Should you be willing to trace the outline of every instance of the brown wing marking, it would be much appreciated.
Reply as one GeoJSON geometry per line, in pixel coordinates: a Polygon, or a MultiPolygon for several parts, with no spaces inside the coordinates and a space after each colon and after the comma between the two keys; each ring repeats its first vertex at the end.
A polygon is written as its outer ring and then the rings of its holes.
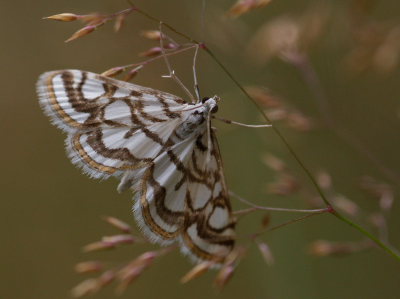
{"type": "Polygon", "coordinates": [[[160,238],[164,241],[176,239],[181,232],[181,225],[183,214],[182,212],[171,211],[165,207],[165,200],[166,192],[165,187],[160,186],[154,179],[152,176],[152,171],[155,167],[153,166],[148,168],[140,185],[140,189],[141,197],[140,195],[141,210],[142,216],[145,223],[149,228],[153,234],[160,238]],[[162,226],[158,224],[154,217],[160,217],[163,222],[179,227],[174,231],[169,231],[165,230],[162,226]],[[148,187],[148,183],[155,189],[153,197],[151,201],[149,202],[147,191],[148,187]],[[152,216],[150,211],[151,205],[155,206],[157,216],[152,216]]]}
{"type": "Polygon", "coordinates": [[[233,216],[223,173],[223,166],[217,141],[213,132],[211,132],[212,144],[212,149],[206,149],[206,134],[196,141],[196,146],[191,159],[192,164],[190,168],[195,176],[201,175],[209,183],[203,186],[211,185],[211,195],[209,199],[203,197],[205,192],[193,194],[189,185],[186,198],[187,206],[185,221],[182,236],[183,251],[191,256],[194,260],[199,261],[205,260],[214,262],[220,264],[232,250],[235,244],[235,234],[234,230],[236,221],[233,216]],[[203,167],[206,162],[207,150],[211,150],[211,159],[206,167],[203,167]]]}
{"type": "Polygon", "coordinates": [[[136,202],[134,208],[136,218],[145,235],[152,241],[156,243],[167,244],[176,240],[181,234],[184,221],[186,205],[185,199],[187,187],[187,170],[185,166],[190,157],[193,146],[193,140],[187,139],[164,150],[152,163],[146,170],[142,178],[138,187],[138,193],[135,197],[136,202]]]}
{"type": "MultiPolygon", "coordinates": [[[[136,158],[127,148],[110,149],[106,147],[102,141],[102,132],[100,128],[94,131],[81,133],[79,132],[72,136],[69,146],[67,147],[73,150],[69,150],[70,154],[77,153],[78,155],[73,158],[73,163],[77,163],[76,159],[78,159],[93,170],[103,174],[111,175],[119,171],[130,170],[134,170],[148,166],[152,159],[149,158],[145,159],[136,158]],[[105,165],[95,160],[95,158],[91,156],[82,144],[81,139],[83,136],[87,137],[86,142],[87,140],[86,148],[88,144],[96,152],[96,156],[99,156],[120,161],[120,165],[116,167],[105,165]]],[[[93,172],[86,171],[91,176],[93,172]]]]}

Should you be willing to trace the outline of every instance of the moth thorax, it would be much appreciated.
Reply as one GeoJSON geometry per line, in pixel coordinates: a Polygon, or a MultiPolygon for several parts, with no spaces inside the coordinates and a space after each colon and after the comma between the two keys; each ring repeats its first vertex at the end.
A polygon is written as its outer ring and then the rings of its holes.
{"type": "Polygon", "coordinates": [[[207,113],[208,113],[204,107],[202,107],[198,109],[193,111],[181,124],[176,130],[177,135],[181,137],[181,138],[185,138],[191,134],[192,134],[197,130],[202,130],[202,126],[201,126],[205,121],[207,117],[207,113]]]}

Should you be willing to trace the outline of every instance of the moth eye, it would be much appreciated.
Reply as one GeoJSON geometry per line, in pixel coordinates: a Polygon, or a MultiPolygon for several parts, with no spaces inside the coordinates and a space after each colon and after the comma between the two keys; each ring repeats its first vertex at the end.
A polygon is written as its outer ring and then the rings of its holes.
{"type": "Polygon", "coordinates": [[[211,109],[211,113],[216,113],[218,110],[218,106],[216,105],[211,109]]]}
{"type": "Polygon", "coordinates": [[[204,97],[202,100],[202,103],[204,103],[211,98],[207,97],[204,97]]]}

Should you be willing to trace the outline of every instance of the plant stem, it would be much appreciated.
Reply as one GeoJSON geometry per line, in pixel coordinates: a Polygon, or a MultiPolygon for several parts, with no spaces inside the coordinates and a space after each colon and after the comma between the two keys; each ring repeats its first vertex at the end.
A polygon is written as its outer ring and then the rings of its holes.
{"type": "MultiPolygon", "coordinates": [[[[376,245],[380,247],[395,258],[400,261],[400,253],[390,245],[383,242],[362,227],[352,221],[346,217],[334,210],[333,209],[331,204],[322,191],[320,187],[311,173],[298,156],[286,139],[275,125],[271,127],[278,136],[284,144],[293,157],[297,162],[306,174],[322,199],[326,205],[332,209],[331,214],[340,220],[346,223],[373,241],[376,245]]],[[[271,124],[272,123],[268,117],[262,109],[247,92],[220,61],[216,57],[208,48],[204,48],[205,50],[221,68],[228,76],[234,83],[257,108],[261,113],[266,121],[271,124]]]]}
{"type": "Polygon", "coordinates": [[[339,219],[352,227],[357,230],[371,240],[378,246],[384,250],[393,257],[399,261],[400,261],[400,254],[398,250],[389,244],[385,243],[374,235],[372,234],[361,226],[352,221],[340,214],[335,211],[331,213],[339,219]]]}
{"type": "Polygon", "coordinates": [[[325,213],[329,211],[330,210],[326,209],[316,213],[311,213],[304,216],[299,217],[285,222],[277,225],[270,228],[267,228],[250,235],[250,238],[254,240],[258,238],[261,235],[267,232],[270,232],[286,226],[291,224],[299,222],[309,218],[320,214],[325,213]]]}
{"type": "Polygon", "coordinates": [[[174,49],[165,53],[164,55],[158,55],[154,57],[144,61],[136,63],[134,63],[122,66],[121,67],[125,69],[128,68],[136,66],[145,65],[149,64],[150,63],[166,56],[172,56],[186,51],[192,49],[196,47],[196,45],[192,45],[190,46],[184,46],[180,48],[174,49]]]}
{"type": "MultiPolygon", "coordinates": [[[[285,212],[302,213],[315,213],[328,212],[332,211],[328,208],[318,209],[299,209],[279,208],[274,207],[260,206],[255,204],[243,198],[231,191],[229,191],[229,194],[239,200],[253,208],[250,209],[254,211],[256,210],[275,211],[285,212]]],[[[251,210],[246,210],[245,209],[246,212],[251,210]]],[[[241,213],[245,213],[238,211],[241,213]]]]}

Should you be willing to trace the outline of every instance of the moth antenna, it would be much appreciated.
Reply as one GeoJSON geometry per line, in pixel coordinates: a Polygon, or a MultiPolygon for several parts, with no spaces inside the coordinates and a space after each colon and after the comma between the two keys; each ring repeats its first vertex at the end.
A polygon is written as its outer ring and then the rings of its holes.
{"type": "Polygon", "coordinates": [[[165,53],[164,45],[163,40],[162,26],[162,22],[159,23],[160,39],[160,46],[163,57],[168,69],[169,73],[169,75],[162,77],[171,78],[176,81],[178,85],[182,88],[189,97],[192,103],[196,103],[196,100],[192,94],[189,90],[182,82],[175,73],[173,69],[172,69],[169,61],[165,53]]]}
{"type": "Polygon", "coordinates": [[[253,125],[247,124],[242,123],[231,120],[226,119],[215,116],[212,116],[212,118],[223,122],[228,124],[232,124],[244,127],[253,128],[261,128],[272,127],[272,124],[257,125],[253,125]]]}

